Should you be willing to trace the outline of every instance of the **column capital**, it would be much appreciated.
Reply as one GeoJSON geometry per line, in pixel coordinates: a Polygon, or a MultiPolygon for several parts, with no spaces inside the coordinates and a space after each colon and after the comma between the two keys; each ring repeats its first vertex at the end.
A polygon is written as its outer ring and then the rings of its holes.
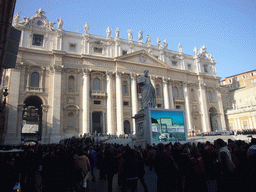
{"type": "Polygon", "coordinates": [[[200,88],[205,89],[207,88],[206,84],[202,82],[199,82],[198,85],[200,88]]]}
{"type": "Polygon", "coordinates": [[[124,73],[124,72],[117,71],[115,72],[116,76],[116,77],[121,78],[124,73]]]}
{"type": "Polygon", "coordinates": [[[91,69],[86,68],[82,68],[79,72],[83,75],[81,76],[86,76],[90,75],[91,71],[91,69]]]}
{"type": "Polygon", "coordinates": [[[167,77],[163,77],[162,80],[163,83],[166,84],[168,83],[168,78],[167,77]]]}
{"type": "Polygon", "coordinates": [[[131,79],[136,80],[136,79],[138,76],[138,74],[134,73],[130,73],[131,79]]]}
{"type": "Polygon", "coordinates": [[[188,82],[180,81],[182,82],[180,82],[182,86],[187,87],[188,86],[188,82]]]}
{"type": "Polygon", "coordinates": [[[109,78],[113,77],[114,73],[112,72],[106,71],[106,73],[105,73],[107,78],[109,78]]]}
{"type": "Polygon", "coordinates": [[[62,65],[54,65],[50,67],[51,72],[54,73],[60,73],[64,70],[64,66],[62,65]]]}
{"type": "Polygon", "coordinates": [[[50,105],[41,105],[43,112],[48,112],[49,106],[50,105]]]}
{"type": "Polygon", "coordinates": [[[150,78],[151,80],[155,80],[156,78],[156,76],[155,75],[151,75],[150,78]]]}

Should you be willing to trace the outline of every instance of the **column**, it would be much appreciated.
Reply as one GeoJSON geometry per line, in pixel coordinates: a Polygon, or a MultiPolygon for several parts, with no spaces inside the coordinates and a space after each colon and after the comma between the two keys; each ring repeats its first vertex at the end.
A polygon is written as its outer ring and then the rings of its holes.
{"type": "Polygon", "coordinates": [[[216,92],[218,105],[220,114],[221,128],[222,130],[226,130],[226,125],[225,120],[223,107],[221,95],[219,86],[217,89],[216,87],[216,92]]]}
{"type": "Polygon", "coordinates": [[[187,127],[188,129],[186,130],[192,130],[191,116],[190,103],[190,99],[188,91],[188,83],[186,82],[181,83],[183,84],[184,97],[185,101],[185,108],[187,123],[187,127]]]}
{"type": "Polygon", "coordinates": [[[58,65],[54,65],[53,72],[53,83],[52,81],[53,87],[53,92],[52,107],[53,111],[52,116],[52,125],[51,138],[51,142],[54,143],[58,143],[61,139],[61,130],[60,132],[61,124],[60,126],[61,118],[61,78],[61,74],[63,67],[63,66],[58,65]]]}
{"type": "Polygon", "coordinates": [[[174,109],[174,102],[173,95],[172,82],[174,81],[170,80],[169,81],[169,95],[170,105],[170,109],[174,109]]]}
{"type": "MultiPolygon", "coordinates": [[[[133,73],[131,73],[131,90],[132,94],[131,92],[132,100],[132,115],[133,117],[137,114],[138,110],[138,106],[137,91],[137,83],[136,79],[137,75],[133,73]]],[[[135,119],[133,119],[133,127],[132,131],[134,131],[131,133],[136,134],[136,130],[135,119]]]]}
{"type": "Polygon", "coordinates": [[[237,118],[238,126],[239,130],[242,130],[241,123],[241,122],[239,118],[237,118]]]}
{"type": "Polygon", "coordinates": [[[151,82],[154,88],[155,88],[155,82],[156,76],[150,76],[151,82]]]}
{"type": "Polygon", "coordinates": [[[116,109],[117,117],[116,115],[117,119],[116,118],[117,122],[117,135],[123,134],[124,133],[123,120],[123,107],[122,90],[122,85],[121,74],[122,76],[121,72],[116,72],[116,109]]]}
{"type": "Polygon", "coordinates": [[[57,34],[57,40],[56,47],[57,45],[57,50],[62,50],[62,31],[58,31],[57,34]]]}
{"type": "Polygon", "coordinates": [[[42,105],[42,130],[41,132],[42,138],[41,140],[43,144],[49,143],[50,140],[48,130],[49,132],[48,127],[48,122],[47,118],[48,114],[48,110],[49,106],[47,105],[42,105]]]}
{"type": "Polygon", "coordinates": [[[89,36],[88,38],[86,34],[83,34],[83,47],[82,54],[89,54],[89,36]]]}
{"type": "Polygon", "coordinates": [[[90,70],[88,69],[82,69],[82,74],[83,78],[82,89],[83,94],[82,95],[82,109],[83,107],[82,114],[82,134],[89,133],[90,128],[89,130],[90,123],[89,114],[90,108],[89,110],[90,98],[89,94],[90,92],[90,70]]]}
{"type": "Polygon", "coordinates": [[[19,112],[19,97],[20,77],[20,68],[16,68],[11,70],[11,78],[8,93],[9,91],[9,95],[7,96],[8,102],[6,103],[6,107],[8,107],[8,119],[5,120],[9,121],[7,123],[7,129],[5,134],[4,135],[4,144],[20,144],[21,140],[20,139],[20,135],[17,135],[17,131],[19,122],[19,116],[18,118],[19,112]]]}
{"type": "Polygon", "coordinates": [[[250,127],[248,128],[253,129],[254,128],[253,125],[252,121],[252,117],[250,115],[249,117],[249,123],[250,127]]]}
{"type": "Polygon", "coordinates": [[[237,120],[238,119],[234,118],[234,125],[235,125],[234,129],[237,130],[238,130],[238,127],[237,120]]]}
{"type": "Polygon", "coordinates": [[[253,128],[256,128],[256,121],[255,116],[252,117],[253,123],[253,128]]]}
{"type": "Polygon", "coordinates": [[[113,86],[113,73],[111,72],[106,72],[107,88],[107,134],[116,134],[114,133],[113,118],[113,88],[112,90],[113,86]]]}
{"type": "Polygon", "coordinates": [[[165,109],[169,109],[170,105],[169,107],[169,102],[168,89],[167,82],[167,78],[164,77],[162,80],[163,82],[163,89],[164,103],[164,107],[165,109]]]}
{"type": "Polygon", "coordinates": [[[200,82],[199,85],[199,89],[200,99],[201,105],[200,105],[202,116],[202,121],[203,129],[202,127],[203,132],[207,132],[210,131],[210,127],[209,116],[207,108],[206,89],[205,91],[205,87],[206,88],[204,84],[205,83],[200,82]]]}
{"type": "Polygon", "coordinates": [[[120,56],[121,49],[120,51],[121,47],[120,49],[120,43],[118,39],[116,39],[115,44],[115,57],[116,57],[120,56]]]}

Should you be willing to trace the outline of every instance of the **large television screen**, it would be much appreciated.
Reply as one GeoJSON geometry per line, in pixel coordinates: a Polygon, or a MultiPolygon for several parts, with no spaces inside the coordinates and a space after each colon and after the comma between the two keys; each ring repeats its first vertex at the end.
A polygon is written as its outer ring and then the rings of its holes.
{"type": "Polygon", "coordinates": [[[184,111],[182,110],[168,110],[153,109],[149,110],[149,117],[151,117],[151,127],[150,131],[151,139],[151,144],[175,142],[180,142],[182,143],[187,141],[186,134],[186,128],[185,124],[184,111]]]}

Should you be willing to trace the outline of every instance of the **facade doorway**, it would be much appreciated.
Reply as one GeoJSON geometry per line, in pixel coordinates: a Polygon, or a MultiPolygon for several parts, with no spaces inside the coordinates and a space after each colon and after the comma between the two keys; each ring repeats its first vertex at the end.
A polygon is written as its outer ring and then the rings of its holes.
{"type": "Polygon", "coordinates": [[[130,122],[127,120],[125,120],[124,123],[124,134],[130,134],[131,133],[130,126],[130,122]]]}
{"type": "Polygon", "coordinates": [[[92,115],[92,133],[103,133],[103,118],[101,117],[103,117],[102,113],[103,114],[102,112],[93,112],[92,115]]]}
{"type": "Polygon", "coordinates": [[[41,141],[42,133],[42,107],[41,107],[43,103],[41,99],[39,97],[35,96],[31,96],[26,99],[25,98],[24,104],[25,104],[23,109],[22,116],[22,126],[21,139],[23,142],[32,141],[36,142],[41,141]]]}
{"type": "Polygon", "coordinates": [[[219,129],[218,114],[216,108],[212,107],[211,107],[209,111],[209,117],[210,121],[211,131],[218,131],[219,129]]]}

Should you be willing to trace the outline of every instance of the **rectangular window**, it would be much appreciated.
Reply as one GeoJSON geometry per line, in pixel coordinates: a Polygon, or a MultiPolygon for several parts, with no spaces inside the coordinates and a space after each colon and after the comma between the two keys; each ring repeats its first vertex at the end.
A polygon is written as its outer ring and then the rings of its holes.
{"type": "Polygon", "coordinates": [[[254,73],[250,73],[251,76],[254,76],[254,73]]]}
{"type": "Polygon", "coordinates": [[[256,83],[256,79],[254,79],[250,81],[253,83],[256,83]]]}
{"type": "Polygon", "coordinates": [[[177,66],[177,61],[172,61],[172,65],[175,66],[177,66]]]}
{"type": "Polygon", "coordinates": [[[94,47],[94,53],[98,53],[102,54],[102,48],[94,47]]]}
{"type": "Polygon", "coordinates": [[[44,37],[43,35],[33,34],[33,40],[32,45],[38,46],[42,46],[43,45],[43,41],[44,37]]]}
{"type": "Polygon", "coordinates": [[[129,106],[129,102],[124,101],[123,104],[125,106],[129,106]]]}
{"type": "Polygon", "coordinates": [[[126,94],[127,93],[127,89],[126,85],[123,85],[123,94],[126,94]]]}
{"type": "Polygon", "coordinates": [[[236,81],[238,81],[240,79],[237,77],[235,77],[236,81]]]}
{"type": "Polygon", "coordinates": [[[70,43],[69,46],[69,50],[72,51],[76,51],[76,44],[72,43],[70,43]]]}
{"type": "Polygon", "coordinates": [[[157,108],[161,108],[163,106],[161,104],[157,104],[157,108]]]}
{"type": "Polygon", "coordinates": [[[208,66],[206,65],[204,65],[204,72],[207,73],[208,73],[208,66]]]}
{"type": "Polygon", "coordinates": [[[94,104],[97,105],[101,105],[101,101],[97,100],[94,100],[94,104]]]}
{"type": "Polygon", "coordinates": [[[246,79],[246,75],[243,75],[242,78],[245,79],[246,79]]]}
{"type": "Polygon", "coordinates": [[[240,83],[238,82],[236,85],[237,89],[238,88],[240,87],[240,83]]]}
{"type": "Polygon", "coordinates": [[[176,109],[180,109],[182,108],[178,105],[177,104],[176,109]]]}
{"type": "Polygon", "coordinates": [[[126,55],[127,53],[127,51],[123,50],[122,53],[122,55],[126,55]]]}
{"type": "Polygon", "coordinates": [[[188,70],[191,70],[191,64],[186,65],[188,66],[188,70]]]}

